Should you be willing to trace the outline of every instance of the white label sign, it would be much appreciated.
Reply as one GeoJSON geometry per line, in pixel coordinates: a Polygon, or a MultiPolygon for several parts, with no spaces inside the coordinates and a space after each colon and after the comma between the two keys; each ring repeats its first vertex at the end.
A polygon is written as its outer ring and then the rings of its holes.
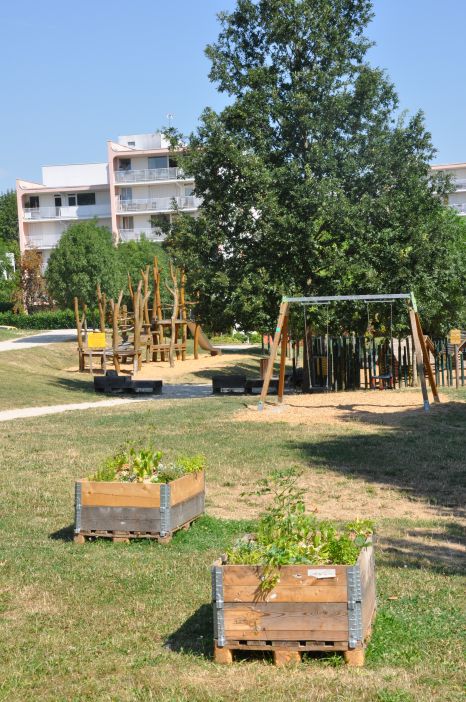
{"type": "Polygon", "coordinates": [[[308,569],[307,573],[309,577],[313,577],[319,579],[336,578],[336,569],[308,569]]]}

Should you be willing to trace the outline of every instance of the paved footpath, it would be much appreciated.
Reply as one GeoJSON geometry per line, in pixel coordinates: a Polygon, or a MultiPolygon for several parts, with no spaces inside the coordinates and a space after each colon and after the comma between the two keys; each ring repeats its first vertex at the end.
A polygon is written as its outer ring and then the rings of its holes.
{"type": "Polygon", "coordinates": [[[0,352],[6,351],[19,350],[30,348],[34,348],[38,346],[43,346],[55,343],[60,343],[70,341],[77,340],[76,331],[69,329],[63,329],[61,330],[52,330],[32,335],[4,341],[0,341],[0,352]]]}
{"type": "Polygon", "coordinates": [[[213,397],[211,384],[183,384],[175,385],[163,384],[163,395],[147,395],[128,397],[121,397],[99,401],[74,403],[47,406],[29,407],[0,411],[0,422],[55,414],[59,414],[64,412],[103,408],[142,402],[147,402],[168,399],[195,399],[207,397],[213,397]]]}

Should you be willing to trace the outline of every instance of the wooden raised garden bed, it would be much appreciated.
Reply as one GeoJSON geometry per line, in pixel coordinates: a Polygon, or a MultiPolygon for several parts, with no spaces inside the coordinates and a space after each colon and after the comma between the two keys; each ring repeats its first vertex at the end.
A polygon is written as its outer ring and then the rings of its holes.
{"type": "Polygon", "coordinates": [[[193,520],[204,513],[205,489],[205,480],[204,471],[187,474],[168,483],[132,482],[117,482],[93,481],[85,479],[77,481],[75,485],[75,542],[84,543],[86,537],[109,537],[116,541],[125,541],[131,538],[153,538],[164,544],[170,541],[174,532],[181,528],[188,528],[193,520]]]}
{"type": "Polygon", "coordinates": [[[355,566],[329,566],[287,565],[280,568],[280,582],[266,594],[260,590],[262,570],[260,566],[222,564],[219,560],[212,567],[212,593],[214,616],[214,656],[217,663],[232,663],[234,650],[261,651],[272,651],[276,665],[299,661],[303,651],[342,651],[348,665],[360,666],[364,664],[365,647],[371,633],[371,627],[376,608],[374,557],[373,546],[362,549],[355,566]]]}

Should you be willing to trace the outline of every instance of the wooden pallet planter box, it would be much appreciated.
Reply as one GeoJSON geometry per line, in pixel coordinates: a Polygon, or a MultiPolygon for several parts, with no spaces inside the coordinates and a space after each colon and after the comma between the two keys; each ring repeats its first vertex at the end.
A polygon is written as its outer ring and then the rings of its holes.
{"type": "Polygon", "coordinates": [[[170,541],[174,532],[182,528],[188,528],[192,521],[204,513],[205,493],[205,479],[204,470],[196,473],[190,473],[168,483],[140,483],[92,481],[85,479],[77,481],[75,485],[75,542],[84,543],[86,537],[109,537],[116,541],[127,540],[131,538],[153,538],[164,544],[170,541]]]}
{"type": "Polygon", "coordinates": [[[260,590],[261,568],[256,566],[223,564],[218,560],[212,567],[212,593],[214,617],[214,656],[217,663],[232,663],[235,650],[259,651],[272,651],[276,665],[299,661],[303,651],[342,651],[347,663],[356,666],[364,665],[365,647],[371,633],[371,627],[376,608],[374,552],[371,546],[363,549],[355,566],[327,566],[289,565],[280,568],[280,581],[274,589],[264,594],[260,590]]]}

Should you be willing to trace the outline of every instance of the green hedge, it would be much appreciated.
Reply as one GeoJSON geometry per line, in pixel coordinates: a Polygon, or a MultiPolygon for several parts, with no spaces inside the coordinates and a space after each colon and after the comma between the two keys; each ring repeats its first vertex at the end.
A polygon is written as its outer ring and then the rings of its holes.
{"type": "MultiPolygon", "coordinates": [[[[20,329],[36,329],[38,330],[75,328],[75,323],[74,312],[71,310],[59,310],[57,311],[45,311],[28,314],[15,314],[12,312],[0,312],[0,325],[14,326],[20,329]]],[[[89,326],[97,325],[98,316],[96,312],[87,313],[88,321],[89,326]]]]}

